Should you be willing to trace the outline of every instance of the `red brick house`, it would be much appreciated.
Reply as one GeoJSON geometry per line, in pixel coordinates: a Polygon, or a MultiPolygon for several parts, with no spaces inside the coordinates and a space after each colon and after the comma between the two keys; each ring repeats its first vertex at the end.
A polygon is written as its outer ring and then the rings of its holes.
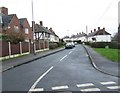
{"type": "Polygon", "coordinates": [[[33,33],[31,28],[28,22],[27,18],[22,18],[20,19],[19,20],[20,24],[20,28],[23,33],[25,36],[25,41],[27,42],[30,41],[28,40],[33,41],[33,33]]]}
{"type": "Polygon", "coordinates": [[[20,26],[19,21],[16,15],[17,14],[13,14],[9,15],[5,15],[5,17],[3,14],[2,19],[2,30],[3,28],[2,33],[7,34],[14,32],[19,32],[19,30],[20,26]]]}
{"type": "Polygon", "coordinates": [[[0,7],[0,12],[2,16],[1,22],[2,20],[1,25],[2,23],[1,27],[3,28],[0,28],[0,33],[9,35],[13,33],[17,33],[18,35],[18,32],[20,37],[22,35],[23,38],[24,36],[24,40],[28,42],[30,39],[32,42],[33,38],[33,34],[31,30],[30,26],[27,20],[27,18],[18,19],[18,18],[16,14],[12,14],[8,15],[8,9],[4,7],[2,7],[1,9],[0,7]]]}

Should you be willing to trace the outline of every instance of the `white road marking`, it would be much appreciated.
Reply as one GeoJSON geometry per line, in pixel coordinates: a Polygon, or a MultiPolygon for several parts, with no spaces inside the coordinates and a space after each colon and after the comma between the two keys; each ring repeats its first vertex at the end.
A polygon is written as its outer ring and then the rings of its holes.
{"type": "Polygon", "coordinates": [[[103,85],[107,85],[112,84],[116,84],[116,82],[110,81],[108,82],[99,82],[103,85]]]}
{"type": "Polygon", "coordinates": [[[31,89],[28,91],[33,92],[44,91],[44,89],[42,88],[37,88],[35,89],[31,89]]]}
{"type": "Polygon", "coordinates": [[[83,89],[80,91],[87,91],[85,92],[89,91],[87,92],[92,91],[100,91],[100,89],[98,88],[89,88],[87,89],[83,89]]]}
{"type": "MultiPolygon", "coordinates": [[[[37,80],[32,86],[29,91],[32,90],[34,90],[35,86],[39,83],[41,79],[53,69],[53,66],[51,67],[41,76],[37,79],[37,80]]],[[[29,92],[28,91],[28,93],[29,93],[29,92]]]]}
{"type": "Polygon", "coordinates": [[[66,54],[64,57],[59,60],[61,61],[68,56],[66,54]]]}
{"type": "Polygon", "coordinates": [[[52,90],[56,90],[63,89],[67,89],[69,87],[67,86],[55,86],[57,87],[52,87],[52,90]]]}
{"type": "Polygon", "coordinates": [[[71,54],[73,52],[71,51],[68,53],[71,54]]]}
{"type": "Polygon", "coordinates": [[[95,85],[91,83],[88,83],[84,84],[77,84],[77,87],[85,87],[89,86],[93,86],[95,85]]]}
{"type": "Polygon", "coordinates": [[[120,86],[109,86],[106,88],[111,89],[120,89],[120,86]]]}

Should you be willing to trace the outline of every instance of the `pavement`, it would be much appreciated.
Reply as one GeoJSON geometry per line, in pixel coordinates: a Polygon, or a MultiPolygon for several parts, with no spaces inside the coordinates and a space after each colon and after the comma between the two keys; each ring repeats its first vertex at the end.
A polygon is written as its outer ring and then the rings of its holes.
{"type": "MultiPolygon", "coordinates": [[[[118,73],[119,69],[118,71],[119,63],[117,62],[113,62],[105,58],[96,52],[91,48],[85,45],[83,45],[85,49],[88,54],[88,56],[90,59],[91,63],[95,69],[96,69],[103,73],[117,77],[120,77],[120,75],[118,73]]],[[[47,56],[58,52],[64,50],[64,48],[60,48],[53,50],[49,50],[42,52],[41,52],[35,54],[37,55],[31,54],[17,58],[15,58],[3,61],[2,64],[2,71],[0,72],[3,72],[13,68],[21,65],[26,64],[33,61],[47,56]]]]}
{"type": "Polygon", "coordinates": [[[1,72],[3,72],[16,67],[21,65],[26,64],[39,59],[47,56],[55,53],[61,51],[65,49],[63,48],[56,48],[58,49],[51,50],[47,50],[39,52],[38,51],[35,55],[33,54],[29,54],[21,57],[8,59],[9,60],[2,61],[2,71],[0,71],[1,72]]]}
{"type": "Polygon", "coordinates": [[[84,46],[84,47],[86,50],[88,54],[89,58],[91,61],[91,63],[95,69],[96,69],[103,73],[113,76],[120,77],[119,70],[120,63],[118,62],[113,62],[104,57],[95,51],[91,48],[85,45],[84,46]]]}

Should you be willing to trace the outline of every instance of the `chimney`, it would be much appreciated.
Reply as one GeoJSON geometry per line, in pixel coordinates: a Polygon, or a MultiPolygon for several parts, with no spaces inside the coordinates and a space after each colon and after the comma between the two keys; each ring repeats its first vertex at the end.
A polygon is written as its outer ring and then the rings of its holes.
{"type": "Polygon", "coordinates": [[[2,13],[4,15],[8,15],[8,8],[4,7],[0,7],[0,13],[2,13]]]}
{"type": "Polygon", "coordinates": [[[45,28],[48,30],[48,27],[45,28]]]}
{"type": "Polygon", "coordinates": [[[98,27],[98,30],[100,30],[100,27],[98,27]]]}
{"type": "Polygon", "coordinates": [[[102,29],[104,36],[105,34],[105,28],[102,29]]]}
{"type": "Polygon", "coordinates": [[[91,32],[92,34],[92,29],[91,32]]]}
{"type": "Polygon", "coordinates": [[[52,32],[53,31],[52,28],[48,29],[52,32]]]}
{"type": "Polygon", "coordinates": [[[43,26],[43,22],[41,21],[40,20],[40,25],[43,26]]]}
{"type": "Polygon", "coordinates": [[[105,31],[105,28],[103,28],[103,31],[105,31]]]}
{"type": "Polygon", "coordinates": [[[94,32],[96,32],[96,29],[94,29],[94,32]]]}

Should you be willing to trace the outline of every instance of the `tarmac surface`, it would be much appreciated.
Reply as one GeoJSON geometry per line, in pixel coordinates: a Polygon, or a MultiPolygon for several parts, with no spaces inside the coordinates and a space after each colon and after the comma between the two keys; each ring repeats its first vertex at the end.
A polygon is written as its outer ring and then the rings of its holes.
{"type": "MultiPolygon", "coordinates": [[[[117,62],[113,62],[105,58],[98,53],[96,52],[91,48],[85,45],[83,45],[83,46],[88,54],[89,60],[90,58],[91,63],[95,69],[99,70],[100,71],[103,73],[111,75],[116,77],[120,77],[119,73],[118,75],[119,71],[119,68],[120,64],[117,62]]],[[[52,54],[56,53],[60,51],[62,51],[65,49],[63,48],[59,48],[54,50],[49,50],[42,52],[36,53],[36,55],[32,54],[29,54],[25,56],[11,59],[3,61],[2,64],[2,71],[0,72],[3,72],[13,68],[21,65],[26,64],[35,60],[39,59],[43,57],[45,57],[52,54]]]]}

